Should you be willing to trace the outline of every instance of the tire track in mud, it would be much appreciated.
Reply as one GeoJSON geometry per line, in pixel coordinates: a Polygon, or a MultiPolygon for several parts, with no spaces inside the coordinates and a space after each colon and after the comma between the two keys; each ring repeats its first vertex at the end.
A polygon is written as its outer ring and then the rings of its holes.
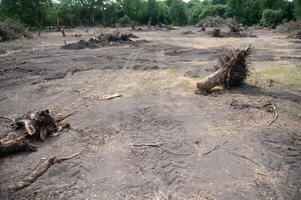
{"type": "MultiPolygon", "coordinates": [[[[166,188],[172,193],[185,187],[185,186],[191,179],[189,174],[187,168],[191,163],[194,157],[193,150],[193,146],[184,141],[187,136],[187,132],[182,123],[174,119],[169,115],[158,115],[154,109],[150,107],[145,107],[143,108],[137,108],[134,113],[130,121],[126,126],[127,130],[135,132],[133,133],[131,140],[133,144],[152,143],[157,142],[164,148],[148,147],[132,147],[133,155],[131,158],[137,167],[137,164],[142,169],[149,170],[151,174],[157,176],[166,188]]],[[[154,186],[158,188],[158,185],[154,186]]]]}

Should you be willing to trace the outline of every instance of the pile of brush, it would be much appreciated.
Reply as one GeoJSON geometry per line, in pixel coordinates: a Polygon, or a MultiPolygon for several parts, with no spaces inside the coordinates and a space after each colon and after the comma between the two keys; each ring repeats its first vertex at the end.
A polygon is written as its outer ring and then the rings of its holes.
{"type": "Polygon", "coordinates": [[[197,83],[198,93],[204,94],[209,92],[212,88],[218,85],[222,86],[225,88],[232,88],[242,86],[248,74],[248,66],[246,62],[246,58],[251,52],[251,45],[246,48],[242,49],[237,49],[229,52],[224,55],[219,59],[219,63],[217,67],[217,71],[204,78],[203,80],[197,83]]]}
{"type": "Polygon", "coordinates": [[[10,21],[6,21],[0,22],[0,42],[24,38],[32,38],[32,34],[21,24],[17,22],[8,20],[10,21]]]}
{"type": "Polygon", "coordinates": [[[46,140],[49,135],[53,133],[69,127],[68,123],[61,122],[72,114],[62,117],[57,117],[56,119],[51,116],[49,110],[41,110],[43,111],[33,112],[28,114],[24,117],[18,118],[13,120],[11,125],[12,131],[2,138],[0,140],[0,157],[14,153],[24,151],[35,151],[37,150],[35,146],[29,143],[30,140],[38,139],[42,141],[42,142],[46,140]]]}

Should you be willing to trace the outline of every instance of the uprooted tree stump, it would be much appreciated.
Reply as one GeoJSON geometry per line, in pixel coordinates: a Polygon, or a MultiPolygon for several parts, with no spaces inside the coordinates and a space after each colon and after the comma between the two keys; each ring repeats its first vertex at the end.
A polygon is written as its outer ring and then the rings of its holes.
{"type": "Polygon", "coordinates": [[[215,72],[211,74],[206,77],[201,81],[197,83],[198,93],[205,94],[209,91],[214,87],[218,85],[220,85],[226,88],[230,88],[237,87],[241,86],[244,82],[248,74],[248,67],[246,63],[246,58],[251,52],[251,45],[245,49],[237,49],[226,54],[219,59],[219,69],[215,72]]]}
{"type": "Polygon", "coordinates": [[[212,33],[212,37],[222,37],[220,31],[221,33],[221,29],[219,28],[215,28],[212,33]]]}
{"type": "Polygon", "coordinates": [[[36,149],[34,146],[27,142],[28,139],[32,139],[39,138],[43,143],[46,139],[51,133],[59,131],[70,126],[66,123],[62,123],[63,120],[75,113],[73,113],[68,115],[64,117],[53,118],[50,114],[49,110],[41,110],[43,111],[32,112],[23,117],[12,120],[12,126],[11,124],[13,130],[4,137],[0,139],[0,157],[10,154],[15,153],[22,151],[35,151],[36,149]]]}

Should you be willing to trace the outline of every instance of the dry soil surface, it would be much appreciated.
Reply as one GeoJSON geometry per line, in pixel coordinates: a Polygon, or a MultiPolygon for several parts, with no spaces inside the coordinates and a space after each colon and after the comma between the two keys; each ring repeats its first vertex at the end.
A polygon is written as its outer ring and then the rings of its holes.
{"type": "MultiPolygon", "coordinates": [[[[246,199],[295,200],[301,199],[301,67],[301,42],[267,30],[251,30],[258,37],[235,38],[214,38],[196,28],[187,27],[171,31],[132,32],[140,38],[134,40],[147,40],[127,45],[106,47],[97,49],[68,50],[60,48],[65,42],[69,43],[92,37],[100,33],[100,29],[87,29],[66,30],[67,37],[63,38],[59,32],[47,32],[33,39],[13,41],[0,44],[0,116],[14,118],[28,112],[48,108],[54,114],[78,112],[66,120],[71,123],[71,129],[49,138],[44,142],[35,142],[40,150],[32,153],[22,153],[0,158],[0,199],[141,199],[242,200],[246,199]],[[244,87],[232,90],[216,89],[211,95],[203,96],[194,94],[195,84],[198,80],[214,71],[217,58],[227,50],[252,43],[254,51],[248,61],[250,65],[250,75],[244,87]],[[42,158],[54,156],[68,156],[78,152],[82,152],[80,156],[53,166],[32,185],[17,192],[11,192],[8,187],[30,173],[42,158]],[[230,105],[233,100],[243,103],[259,106],[269,102],[276,106],[278,117],[271,125],[267,125],[275,115],[262,109],[249,107],[242,109],[233,109],[230,105]],[[121,97],[104,101],[99,100],[101,96],[120,92],[121,97]],[[82,37],[72,37],[76,33],[81,33],[82,37]],[[181,34],[191,29],[192,34],[181,34]],[[156,148],[146,144],[159,144],[156,148]]],[[[3,134],[8,130],[6,121],[1,120],[3,134]]]]}

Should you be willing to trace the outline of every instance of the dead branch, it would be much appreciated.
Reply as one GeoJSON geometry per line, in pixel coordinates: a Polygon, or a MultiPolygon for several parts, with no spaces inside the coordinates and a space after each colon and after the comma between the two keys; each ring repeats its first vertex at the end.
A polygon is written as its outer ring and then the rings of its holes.
{"type": "Polygon", "coordinates": [[[237,157],[242,158],[251,162],[257,165],[258,166],[262,166],[260,164],[253,160],[243,155],[232,152],[228,150],[225,150],[226,152],[232,155],[237,157]]]}
{"type": "Polygon", "coordinates": [[[210,150],[206,152],[205,152],[201,155],[207,155],[216,150],[220,148],[220,145],[218,145],[216,146],[210,150]]]}
{"type": "Polygon", "coordinates": [[[58,123],[62,122],[63,121],[69,117],[72,116],[78,112],[76,111],[75,111],[71,113],[66,115],[67,116],[62,116],[56,119],[55,122],[58,123]]]}
{"type": "Polygon", "coordinates": [[[31,174],[30,174],[22,180],[15,183],[15,185],[10,188],[14,191],[16,191],[22,189],[32,184],[33,183],[41,176],[53,165],[72,158],[77,156],[81,153],[77,153],[68,157],[58,158],[55,156],[48,159],[42,163],[37,166],[31,174]]]}
{"type": "Polygon", "coordinates": [[[268,103],[267,103],[263,105],[256,105],[244,103],[239,103],[238,100],[233,99],[230,105],[231,108],[236,109],[254,108],[257,109],[263,109],[267,112],[271,112],[274,113],[274,116],[272,120],[266,124],[268,126],[272,124],[277,118],[278,117],[278,113],[274,104],[268,103]]]}
{"type": "Polygon", "coordinates": [[[271,105],[273,109],[274,116],[272,120],[268,123],[267,122],[267,126],[271,125],[277,118],[278,117],[278,113],[276,109],[276,106],[272,104],[271,105]]]}
{"type": "Polygon", "coordinates": [[[100,99],[101,100],[108,100],[113,99],[119,97],[123,96],[121,95],[123,94],[115,93],[114,94],[106,95],[101,96],[100,99]]]}
{"type": "Polygon", "coordinates": [[[63,37],[66,37],[65,30],[63,29],[59,30],[61,31],[63,37]]]}

